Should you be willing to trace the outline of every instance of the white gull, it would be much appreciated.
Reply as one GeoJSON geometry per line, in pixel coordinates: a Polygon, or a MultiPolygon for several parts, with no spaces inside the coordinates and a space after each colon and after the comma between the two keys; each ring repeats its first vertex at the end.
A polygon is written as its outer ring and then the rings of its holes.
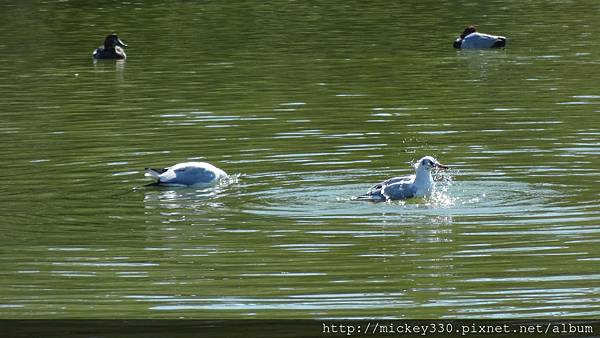
{"type": "Polygon", "coordinates": [[[179,163],[172,166],[160,169],[146,168],[145,176],[153,178],[157,180],[154,184],[177,186],[212,186],[216,185],[222,180],[226,179],[228,176],[224,171],[211,164],[204,162],[187,162],[183,163],[179,163]]]}
{"type": "Polygon", "coordinates": [[[356,200],[364,200],[376,202],[390,200],[399,200],[417,197],[425,197],[432,193],[434,186],[434,182],[431,173],[431,169],[448,169],[448,167],[440,163],[434,158],[430,156],[425,156],[418,161],[414,166],[416,173],[415,175],[396,177],[388,179],[371,187],[367,193],[356,197],[356,200]]]}

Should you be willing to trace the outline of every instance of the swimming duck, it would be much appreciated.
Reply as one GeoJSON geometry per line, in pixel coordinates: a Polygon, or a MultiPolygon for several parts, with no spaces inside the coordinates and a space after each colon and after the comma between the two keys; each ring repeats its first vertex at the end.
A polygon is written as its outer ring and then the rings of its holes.
{"type": "Polygon", "coordinates": [[[104,45],[99,47],[93,51],[93,59],[125,59],[126,55],[124,51],[121,47],[127,47],[127,45],[121,41],[117,34],[113,33],[105,37],[104,45]]]}
{"type": "Polygon", "coordinates": [[[183,163],[179,163],[172,166],[160,169],[146,168],[145,176],[157,179],[156,184],[172,186],[215,186],[222,180],[226,179],[228,176],[224,171],[211,164],[204,162],[187,162],[183,163]]]}
{"type": "Polygon", "coordinates": [[[415,175],[396,177],[388,179],[371,187],[368,192],[355,198],[357,200],[364,200],[376,202],[391,200],[401,200],[416,197],[423,197],[428,196],[433,192],[434,184],[433,178],[431,174],[431,169],[448,169],[448,167],[440,163],[434,158],[430,156],[425,156],[418,161],[414,166],[416,173],[415,175]]]}
{"type": "Polygon", "coordinates": [[[453,47],[459,49],[476,49],[499,48],[506,46],[506,37],[502,36],[498,36],[480,33],[477,32],[475,27],[471,25],[466,28],[463,32],[454,42],[453,47]]]}

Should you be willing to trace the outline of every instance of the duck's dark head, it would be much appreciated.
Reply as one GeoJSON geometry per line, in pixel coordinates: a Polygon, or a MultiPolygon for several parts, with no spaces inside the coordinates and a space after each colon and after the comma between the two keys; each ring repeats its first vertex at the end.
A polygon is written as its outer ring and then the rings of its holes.
{"type": "Polygon", "coordinates": [[[105,39],[104,43],[104,47],[107,49],[112,49],[116,47],[116,46],[123,47],[128,47],[126,46],[128,45],[121,41],[117,34],[113,33],[108,35],[105,39]]]}
{"type": "Polygon", "coordinates": [[[461,39],[463,39],[470,34],[477,32],[475,26],[471,25],[467,27],[460,36],[461,39]]]}
{"type": "Polygon", "coordinates": [[[460,35],[454,42],[453,45],[454,48],[459,49],[460,49],[464,38],[470,34],[476,32],[476,30],[475,26],[471,25],[467,27],[466,27],[464,31],[460,35]]]}

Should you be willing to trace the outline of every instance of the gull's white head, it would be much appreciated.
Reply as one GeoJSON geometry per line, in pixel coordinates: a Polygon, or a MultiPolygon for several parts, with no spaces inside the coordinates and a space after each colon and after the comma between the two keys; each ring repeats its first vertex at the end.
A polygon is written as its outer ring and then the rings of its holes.
{"type": "Polygon", "coordinates": [[[417,162],[416,162],[414,166],[416,170],[425,170],[429,171],[432,169],[449,169],[449,167],[440,163],[436,159],[431,156],[426,156],[422,158],[417,162]]]}

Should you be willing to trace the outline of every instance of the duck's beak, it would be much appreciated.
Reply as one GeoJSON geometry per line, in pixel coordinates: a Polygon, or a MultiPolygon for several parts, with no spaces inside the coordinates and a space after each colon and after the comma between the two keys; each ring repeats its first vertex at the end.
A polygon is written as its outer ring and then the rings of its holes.
{"type": "Polygon", "coordinates": [[[118,46],[125,47],[127,47],[127,43],[126,45],[120,38],[117,38],[116,41],[118,46]]]}
{"type": "Polygon", "coordinates": [[[449,167],[438,162],[436,163],[435,163],[434,167],[437,169],[445,170],[450,169],[449,167]]]}

